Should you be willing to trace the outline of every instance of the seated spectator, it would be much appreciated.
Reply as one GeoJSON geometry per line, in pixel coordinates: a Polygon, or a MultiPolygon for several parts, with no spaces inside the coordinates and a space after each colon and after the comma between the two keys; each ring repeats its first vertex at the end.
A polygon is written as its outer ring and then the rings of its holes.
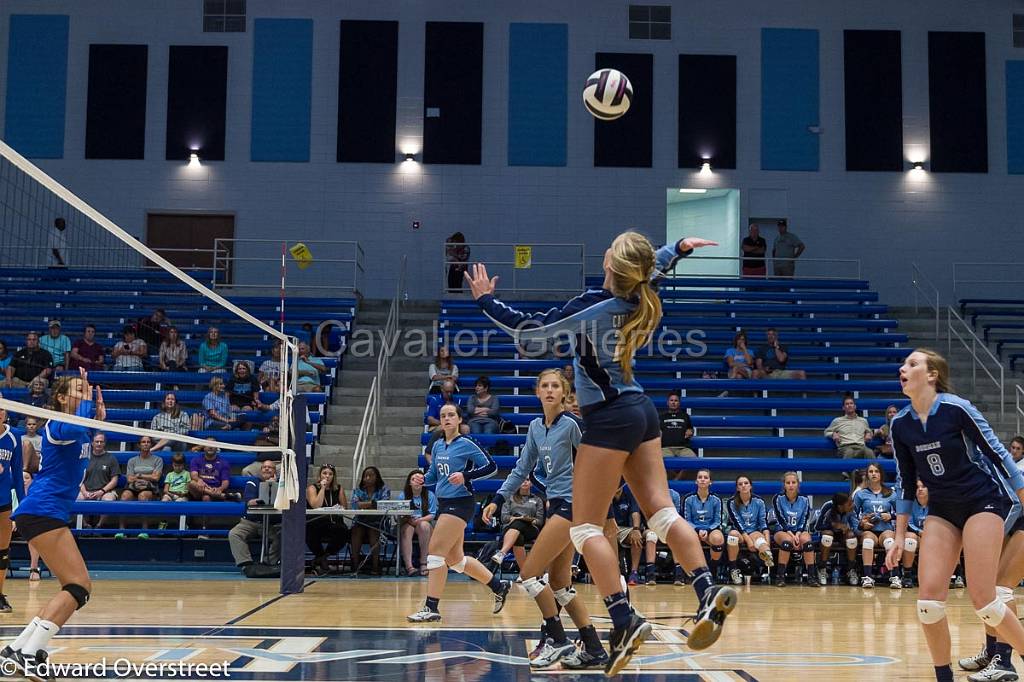
{"type": "MultiPolygon", "coordinates": [[[[362,517],[356,516],[351,531],[351,549],[352,573],[357,574],[362,564],[361,550],[364,542],[369,543],[373,575],[381,575],[379,560],[380,544],[380,528],[383,517],[362,517]]],[[[353,491],[351,497],[351,509],[375,509],[377,500],[390,499],[391,492],[384,482],[377,467],[369,466],[364,469],[361,475],[359,484],[353,491]]]]}
{"type": "Polygon", "coordinates": [[[509,550],[513,551],[518,566],[521,570],[526,560],[525,544],[535,541],[545,520],[545,511],[544,500],[531,492],[532,482],[526,478],[511,498],[502,505],[500,522],[503,536],[501,548],[492,556],[492,560],[499,568],[504,561],[509,550]]]}
{"type": "Polygon", "coordinates": [[[199,346],[197,363],[199,372],[216,372],[225,371],[228,366],[229,349],[226,343],[220,340],[219,328],[211,326],[208,330],[204,342],[199,346]]]}
{"type": "Polygon", "coordinates": [[[239,361],[234,364],[233,373],[230,379],[226,382],[225,387],[231,405],[240,411],[260,409],[262,405],[259,399],[260,386],[251,372],[249,364],[244,361],[239,361]]]}
{"type": "Polygon", "coordinates": [[[148,356],[148,347],[146,343],[137,337],[135,327],[127,324],[122,331],[122,340],[114,346],[111,354],[114,359],[113,370],[118,371],[143,371],[145,367],[145,360],[148,356]]]}
{"type": "MultiPolygon", "coordinates": [[[[461,410],[463,409],[461,402],[455,393],[456,387],[454,380],[447,379],[442,382],[441,389],[438,393],[429,395],[427,399],[427,409],[424,415],[424,423],[432,430],[436,429],[440,427],[440,408],[446,404],[453,404],[461,410]]],[[[469,433],[469,429],[467,425],[463,424],[463,434],[469,433]]]]}
{"type": "Polygon", "coordinates": [[[1011,441],[1009,450],[1015,462],[1020,462],[1023,457],[1024,459],[1024,436],[1016,435],[1011,441]]]}
{"type": "Polygon", "coordinates": [[[639,581],[638,571],[643,545],[643,538],[641,517],[638,505],[630,490],[624,485],[620,485],[612,499],[611,510],[618,529],[616,538],[618,546],[630,549],[630,569],[627,581],[629,585],[637,585],[639,581]]]}
{"type": "Polygon", "coordinates": [[[408,576],[427,576],[426,558],[434,520],[438,509],[438,502],[435,494],[424,486],[424,473],[416,468],[408,474],[399,499],[410,500],[413,511],[413,515],[402,518],[399,533],[402,555],[408,576]],[[414,534],[418,540],[420,551],[420,561],[418,569],[413,566],[412,542],[414,534]]]}
{"type": "Polygon", "coordinates": [[[683,517],[694,527],[702,546],[708,546],[710,558],[708,565],[712,576],[716,583],[720,580],[719,570],[722,553],[726,543],[722,530],[725,523],[725,515],[721,499],[711,493],[712,476],[709,469],[699,469],[696,475],[696,491],[683,498],[683,517]]]}
{"type": "Polygon", "coordinates": [[[447,379],[451,379],[456,386],[456,391],[459,373],[458,368],[451,359],[450,352],[447,346],[442,345],[438,349],[434,362],[430,364],[428,371],[429,384],[428,387],[428,393],[435,393],[440,392],[443,382],[447,379]]]}
{"type": "Polygon", "coordinates": [[[188,350],[184,341],[180,339],[178,329],[172,326],[167,329],[166,337],[160,342],[158,359],[160,370],[165,371],[188,371],[188,350]]]}
{"type": "MultiPolygon", "coordinates": [[[[150,436],[142,436],[138,442],[139,454],[129,459],[126,469],[127,484],[120,497],[121,501],[137,501],[141,502],[152,501],[160,491],[160,484],[163,472],[163,460],[160,456],[152,454],[153,440],[150,436]]],[[[138,538],[143,539],[148,539],[148,519],[143,516],[142,523],[143,531],[139,533],[138,538]]],[[[115,540],[124,538],[125,521],[123,516],[120,523],[121,532],[115,535],[115,540]]]]}
{"type": "MultiPolygon", "coordinates": [[[[121,472],[119,462],[113,455],[106,451],[106,438],[104,433],[96,432],[91,441],[91,453],[84,477],[79,487],[78,500],[92,500],[113,501],[117,499],[116,489],[121,472]]],[[[100,517],[93,527],[98,528],[105,527],[106,515],[100,517]]]]}
{"type": "MultiPolygon", "coordinates": [[[[254,562],[248,542],[262,537],[263,524],[260,517],[250,516],[247,512],[229,532],[228,537],[231,553],[236,565],[248,577],[252,577],[254,562]]],[[[259,495],[262,485],[252,480],[246,482],[242,497],[247,509],[256,506],[270,506],[274,501],[260,499],[259,495]]],[[[280,523],[274,523],[269,527],[270,543],[268,557],[271,567],[280,563],[280,537],[281,527],[280,523]]],[[[259,477],[261,482],[272,481],[276,475],[273,462],[267,461],[262,464],[259,477]]]]}
{"type": "Polygon", "coordinates": [[[573,364],[570,363],[565,365],[562,369],[562,373],[571,386],[573,386],[575,373],[573,364]]]}
{"type": "Polygon", "coordinates": [[[892,420],[898,412],[898,408],[894,405],[890,405],[885,409],[886,421],[880,428],[874,431],[874,437],[881,440],[880,444],[873,450],[878,456],[892,459],[894,456],[893,450],[889,442],[890,429],[892,420]]]}
{"type": "Polygon", "coordinates": [[[767,522],[767,511],[764,501],[753,494],[753,485],[749,476],[741,475],[736,478],[736,491],[726,504],[731,528],[728,536],[736,540],[727,540],[727,552],[730,578],[733,584],[742,584],[742,575],[738,565],[738,558],[741,547],[745,547],[765,568],[770,569],[773,563],[770,545],[770,535],[767,522]]]}
{"type": "Polygon", "coordinates": [[[210,392],[204,398],[202,403],[206,416],[204,428],[208,430],[218,429],[223,430],[229,430],[240,426],[236,415],[237,409],[231,405],[230,400],[224,389],[225,381],[219,376],[214,376],[209,383],[210,392]]]}
{"type": "Polygon", "coordinates": [[[581,417],[581,413],[579,405],[578,399],[575,393],[570,393],[565,400],[565,406],[567,411],[578,417],[581,417]]]}
{"type": "Polygon", "coordinates": [[[296,391],[301,392],[323,392],[323,388],[320,377],[327,372],[326,365],[320,360],[311,356],[308,343],[303,342],[298,343],[297,373],[298,377],[296,391]]]}
{"type": "Polygon", "coordinates": [[[228,487],[230,483],[230,466],[227,461],[219,456],[219,450],[214,442],[202,449],[204,454],[195,456],[190,463],[190,474],[189,491],[190,497],[194,500],[206,502],[239,499],[238,493],[228,493],[228,487]]]}
{"type": "Polygon", "coordinates": [[[71,344],[70,340],[66,335],[62,333],[62,323],[58,320],[50,320],[48,327],[48,334],[40,338],[40,346],[51,354],[52,362],[52,367],[57,370],[63,370],[67,363],[67,355],[71,350],[71,344]]]}
{"type": "Polygon", "coordinates": [[[734,337],[732,347],[726,350],[724,357],[726,363],[728,367],[728,379],[748,379],[752,377],[753,358],[747,346],[747,337],[745,331],[739,331],[734,337]]]}
{"type": "Polygon", "coordinates": [[[68,361],[68,370],[75,370],[84,367],[87,371],[104,370],[104,348],[95,341],[96,329],[94,325],[88,323],[84,329],[83,337],[75,341],[72,345],[68,361]]]}
{"type": "MultiPolygon", "coordinates": [[[[667,410],[661,413],[660,417],[662,437],[662,443],[663,457],[692,457],[696,455],[691,445],[691,441],[694,431],[689,414],[681,408],[680,392],[674,390],[669,393],[667,400],[667,410]]],[[[683,469],[676,472],[675,480],[679,480],[685,475],[683,469]]]]}
{"type": "Polygon", "coordinates": [[[856,552],[860,536],[859,521],[853,510],[853,500],[849,494],[840,492],[836,494],[819,509],[813,530],[820,533],[820,546],[821,550],[818,574],[819,585],[827,585],[827,567],[833,544],[838,541],[846,548],[846,567],[845,575],[850,586],[857,586],[859,579],[856,567],[856,552]]]}
{"type": "Polygon", "coordinates": [[[259,383],[264,391],[278,392],[280,387],[280,371],[281,349],[280,341],[276,341],[271,348],[271,359],[265,360],[259,365],[259,383]]]}
{"type": "Polygon", "coordinates": [[[873,438],[873,432],[866,419],[858,415],[855,399],[848,393],[843,400],[843,416],[835,418],[825,430],[824,435],[835,442],[839,456],[844,459],[853,458],[870,458],[874,456],[874,451],[866,444],[873,438]]]}
{"type": "Polygon", "coordinates": [[[38,471],[41,452],[42,435],[38,430],[46,421],[30,416],[25,419],[24,427],[26,432],[22,435],[22,458],[26,471],[33,474],[38,471]]]}
{"type": "Polygon", "coordinates": [[[159,347],[165,337],[170,324],[163,309],[158,308],[149,316],[141,318],[136,322],[137,336],[151,347],[159,347]]]}
{"type": "MultiPolygon", "coordinates": [[[[319,576],[330,573],[328,557],[336,554],[349,542],[349,532],[342,515],[338,514],[311,515],[306,521],[306,544],[314,556],[312,564],[314,573],[319,576]]],[[[313,509],[349,506],[346,496],[336,479],[335,467],[330,464],[324,464],[319,467],[317,481],[307,486],[306,496],[308,508],[313,509]]]]}
{"type": "Polygon", "coordinates": [[[12,358],[8,351],[7,343],[0,339],[0,372],[6,372],[7,367],[10,365],[12,358]]]}
{"type": "Polygon", "coordinates": [[[26,403],[34,407],[47,408],[50,402],[50,395],[47,386],[46,380],[40,377],[36,377],[30,382],[28,395],[25,399],[26,403]]]}
{"type": "Polygon", "coordinates": [[[470,433],[495,434],[499,432],[499,426],[500,402],[498,397],[490,393],[490,379],[486,376],[481,376],[476,379],[475,386],[475,394],[469,397],[466,408],[470,433]]]}
{"type": "MultiPolygon", "coordinates": [[[[202,428],[204,419],[201,415],[190,416],[182,410],[177,401],[176,393],[168,392],[164,397],[159,412],[152,418],[150,426],[150,430],[165,432],[180,435],[186,435],[190,429],[194,428],[197,430],[202,428]]],[[[161,439],[153,447],[153,451],[161,451],[168,448],[174,451],[181,451],[185,449],[185,444],[180,441],[168,439],[161,439]]]]}
{"type": "Polygon", "coordinates": [[[4,385],[6,388],[17,387],[26,387],[37,376],[47,381],[52,373],[53,359],[49,352],[39,346],[39,334],[35,332],[29,332],[26,336],[26,343],[24,347],[16,351],[5,371],[6,377],[4,385]]]}
{"type": "Polygon", "coordinates": [[[274,415],[268,423],[260,430],[260,434],[256,439],[255,446],[268,447],[278,446],[280,441],[280,419],[279,415],[274,415]]]}
{"type": "Polygon", "coordinates": [[[184,454],[177,452],[171,457],[171,470],[165,476],[161,502],[187,502],[189,498],[189,483],[191,479],[190,472],[185,469],[186,464],[184,454]]]}
{"type": "Polygon", "coordinates": [[[346,338],[342,328],[335,339],[332,331],[337,328],[335,323],[325,323],[318,327],[318,335],[314,333],[314,338],[312,342],[313,350],[313,355],[317,357],[338,357],[345,353],[347,345],[346,338]]]}
{"type": "Polygon", "coordinates": [[[758,349],[755,355],[756,368],[753,373],[754,379],[789,379],[806,380],[807,376],[805,370],[790,370],[786,368],[788,361],[788,352],[785,346],[779,344],[777,331],[773,328],[769,328],[766,332],[766,345],[758,349]]]}
{"type": "MultiPolygon", "coordinates": [[[[644,534],[644,584],[648,586],[655,586],[657,582],[657,569],[656,565],[658,538],[657,534],[648,527],[644,534]]],[[[680,586],[685,584],[683,570],[679,562],[674,562],[674,584],[680,586]]],[[[681,506],[682,502],[680,494],[676,491],[670,488],[669,492],[673,505],[678,512],[682,512],[681,506]]],[[[644,517],[645,525],[648,518],[644,517]]]]}

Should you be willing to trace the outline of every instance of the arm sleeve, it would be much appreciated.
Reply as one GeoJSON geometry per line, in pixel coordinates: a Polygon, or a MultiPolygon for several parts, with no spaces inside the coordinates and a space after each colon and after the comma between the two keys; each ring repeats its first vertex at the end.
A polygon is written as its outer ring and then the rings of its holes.
{"type": "Polygon", "coordinates": [[[21,436],[12,434],[14,442],[11,461],[10,463],[12,480],[12,487],[16,495],[19,502],[25,499],[24,480],[23,472],[24,468],[23,463],[21,441],[21,436]]]}
{"type": "Polygon", "coordinates": [[[473,447],[470,456],[473,466],[463,473],[466,480],[470,481],[491,476],[497,471],[497,466],[493,459],[486,453],[474,442],[468,441],[473,447]]]}
{"type": "Polygon", "coordinates": [[[506,504],[501,506],[501,510],[500,514],[499,525],[503,527],[507,526],[510,521],[511,517],[511,505],[506,504]]]}
{"type": "Polygon", "coordinates": [[[488,416],[495,419],[499,416],[501,408],[500,407],[500,400],[496,394],[492,398],[488,412],[488,416]]]}
{"type": "Polygon", "coordinates": [[[739,518],[733,502],[731,499],[726,503],[730,525],[735,529],[741,532],[746,532],[740,522],[739,518]]]}
{"type": "Polygon", "coordinates": [[[428,499],[429,511],[430,515],[436,515],[438,508],[438,501],[436,495],[432,492],[428,490],[428,499]]]}
{"type": "Polygon", "coordinates": [[[127,462],[126,475],[130,477],[135,475],[135,464],[136,460],[134,456],[127,462]]]}
{"type": "Polygon", "coordinates": [[[916,482],[917,478],[916,468],[912,454],[909,448],[897,438],[897,423],[895,419],[890,427],[889,443],[893,451],[896,467],[896,475],[895,484],[901,491],[901,497],[896,502],[896,510],[898,514],[909,514],[916,491],[916,484],[913,489],[908,484],[916,482]]]}
{"type": "MultiPolygon", "coordinates": [[[[434,455],[432,447],[431,454],[431,460],[427,470],[424,475],[424,487],[434,487],[437,481],[436,458],[434,455]]],[[[436,447],[436,440],[435,445],[436,447]]]]}
{"type": "Polygon", "coordinates": [[[829,426],[825,429],[824,433],[825,437],[831,437],[836,431],[838,419],[833,419],[829,426]]]}
{"type": "Polygon", "coordinates": [[[709,505],[712,512],[712,516],[710,524],[710,528],[713,529],[721,527],[723,522],[723,510],[722,508],[723,504],[721,498],[711,495],[708,500],[715,502],[709,505]]]}
{"type": "Polygon", "coordinates": [[[680,240],[673,244],[668,244],[661,247],[655,252],[655,269],[650,281],[653,285],[657,285],[675,266],[680,259],[691,254],[693,250],[683,251],[678,250],[683,240],[680,240]]]}
{"type": "MultiPolygon", "coordinates": [[[[59,422],[53,423],[57,420],[51,420],[46,423],[45,428],[48,432],[52,441],[58,441],[71,442],[88,435],[88,429],[84,427],[64,422],[59,422]]],[[[76,412],[76,416],[91,418],[94,416],[94,405],[92,400],[82,400],[80,403],[76,412]]]]}
{"type": "Polygon", "coordinates": [[[1018,468],[1012,457],[999,440],[984,417],[970,401],[963,400],[956,402],[961,408],[961,427],[978,448],[992,463],[996,471],[1009,482],[1015,491],[1024,490],[1024,476],[1018,468]]]}
{"type": "Polygon", "coordinates": [[[504,500],[509,498],[530,475],[536,466],[539,452],[531,429],[527,436],[525,444],[513,469],[500,487],[496,496],[504,500]]]}
{"type": "Polygon", "coordinates": [[[487,317],[499,327],[514,337],[524,339],[539,339],[552,338],[563,332],[575,330],[579,322],[588,318],[583,314],[590,307],[607,299],[607,295],[599,291],[588,291],[572,299],[560,308],[554,307],[546,311],[529,314],[515,309],[488,294],[477,299],[477,303],[487,317]]]}
{"type": "Polygon", "coordinates": [[[430,363],[428,370],[428,381],[432,381],[434,376],[437,374],[437,371],[435,363],[430,363]]]}
{"type": "Polygon", "coordinates": [[[759,502],[759,526],[757,530],[768,530],[768,523],[767,508],[765,503],[762,499],[758,498],[759,502]]]}

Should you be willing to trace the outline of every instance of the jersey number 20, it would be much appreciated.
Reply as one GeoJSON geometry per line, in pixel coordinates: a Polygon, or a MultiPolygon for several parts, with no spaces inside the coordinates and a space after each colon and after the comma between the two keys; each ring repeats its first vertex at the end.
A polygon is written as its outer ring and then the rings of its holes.
{"type": "Polygon", "coordinates": [[[446,463],[438,463],[437,466],[438,473],[443,477],[446,478],[449,476],[449,465],[446,463]]]}
{"type": "Polygon", "coordinates": [[[941,457],[938,453],[934,453],[927,455],[926,460],[930,468],[933,475],[938,476],[942,476],[945,472],[944,466],[941,457]]]}

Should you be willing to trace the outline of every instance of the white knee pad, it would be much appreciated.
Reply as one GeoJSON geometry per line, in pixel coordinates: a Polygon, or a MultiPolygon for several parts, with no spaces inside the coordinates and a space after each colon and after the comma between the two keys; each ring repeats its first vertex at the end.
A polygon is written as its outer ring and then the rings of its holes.
{"type": "Polygon", "coordinates": [[[882,544],[884,549],[887,551],[895,544],[895,539],[891,537],[887,537],[887,538],[883,540],[882,544]]]}
{"type": "Polygon", "coordinates": [[[868,538],[863,540],[862,547],[864,550],[871,551],[875,548],[875,540],[868,538]]]}
{"type": "Polygon", "coordinates": [[[913,538],[905,538],[904,543],[904,550],[911,553],[915,553],[919,544],[917,539],[913,538]]]}
{"type": "Polygon", "coordinates": [[[754,543],[755,546],[759,551],[762,550],[768,546],[767,541],[763,537],[759,536],[754,543]]]}
{"type": "Polygon", "coordinates": [[[727,544],[734,547],[739,545],[740,539],[736,536],[730,534],[727,538],[727,544]]]}
{"type": "Polygon", "coordinates": [[[1002,621],[1008,610],[1006,604],[1002,601],[997,593],[996,598],[986,606],[976,610],[976,613],[985,624],[992,627],[997,627],[1002,621]]]}
{"type": "Polygon", "coordinates": [[[857,539],[854,537],[845,539],[845,545],[847,549],[856,549],[857,545],[857,539]]]}
{"type": "Polygon", "coordinates": [[[570,527],[570,537],[573,544],[577,551],[582,554],[584,545],[587,540],[592,537],[599,537],[604,538],[603,528],[595,524],[586,523],[570,527]]]}
{"type": "Polygon", "coordinates": [[[917,600],[917,608],[918,618],[922,624],[932,624],[937,623],[945,617],[945,611],[946,603],[943,601],[927,600],[917,600]]]}
{"type": "Polygon", "coordinates": [[[996,586],[996,592],[997,598],[1005,604],[1010,603],[1014,598],[1014,589],[1010,587],[996,586]]]}
{"type": "Polygon", "coordinates": [[[647,542],[656,543],[659,539],[657,534],[652,530],[648,529],[645,533],[645,541],[647,542]]]}
{"type": "Polygon", "coordinates": [[[428,555],[426,561],[426,566],[428,570],[431,570],[444,567],[445,565],[445,561],[443,557],[436,555],[428,555]]]}
{"type": "Polygon", "coordinates": [[[529,596],[534,599],[543,592],[544,588],[548,585],[541,579],[536,577],[532,577],[523,580],[522,585],[529,596]]]}
{"type": "Polygon", "coordinates": [[[834,541],[833,536],[829,535],[822,535],[820,539],[820,543],[822,547],[827,548],[831,547],[834,541]]]}
{"type": "Polygon", "coordinates": [[[566,587],[554,591],[555,598],[558,604],[564,607],[573,601],[577,594],[575,589],[571,587],[566,587]]]}
{"type": "Polygon", "coordinates": [[[676,520],[681,518],[676,508],[669,506],[659,510],[648,520],[648,526],[662,542],[667,542],[666,539],[669,531],[676,520]]]}
{"type": "Polygon", "coordinates": [[[450,566],[451,570],[461,574],[464,572],[465,568],[468,558],[464,555],[462,559],[458,562],[450,566]]]}

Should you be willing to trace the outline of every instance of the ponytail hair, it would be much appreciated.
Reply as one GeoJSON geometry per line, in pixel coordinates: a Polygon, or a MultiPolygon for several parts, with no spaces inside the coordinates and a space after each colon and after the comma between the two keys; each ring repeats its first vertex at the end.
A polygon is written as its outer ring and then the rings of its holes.
{"type": "Polygon", "coordinates": [[[650,283],[655,267],[655,251],[649,240],[637,232],[629,231],[621,234],[614,240],[609,250],[607,266],[611,276],[611,290],[615,296],[627,299],[638,298],[636,307],[621,328],[615,350],[615,358],[618,362],[625,381],[633,381],[632,361],[637,350],[648,343],[662,315],[661,299],[650,283]]]}

